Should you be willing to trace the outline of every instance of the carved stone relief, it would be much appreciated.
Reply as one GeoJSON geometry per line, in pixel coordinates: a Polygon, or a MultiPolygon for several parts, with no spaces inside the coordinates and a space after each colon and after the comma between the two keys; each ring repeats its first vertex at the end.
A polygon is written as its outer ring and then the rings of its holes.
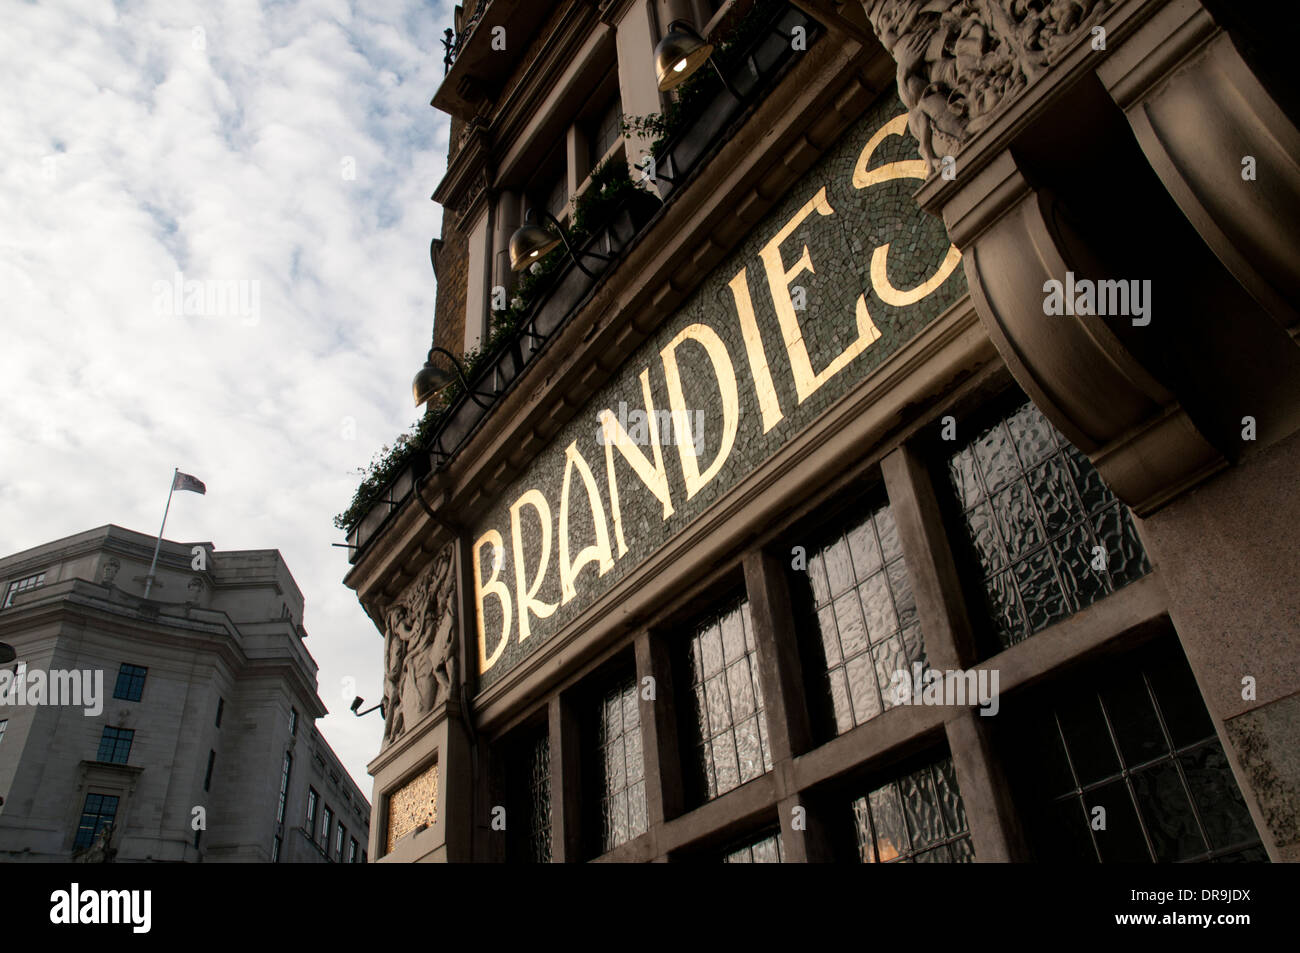
{"type": "Polygon", "coordinates": [[[897,63],[897,83],[900,96],[909,111],[909,128],[920,144],[923,157],[937,170],[944,155],[955,155],[965,141],[990,123],[997,113],[1023,91],[1069,49],[1089,35],[1093,25],[1112,4],[1112,0],[862,0],[875,33],[897,63]]]}
{"type": "Polygon", "coordinates": [[[452,547],[450,543],[437,554],[428,573],[414,581],[403,594],[385,610],[385,685],[384,690],[385,744],[394,741],[407,729],[449,696],[456,684],[457,609],[452,547]]]}

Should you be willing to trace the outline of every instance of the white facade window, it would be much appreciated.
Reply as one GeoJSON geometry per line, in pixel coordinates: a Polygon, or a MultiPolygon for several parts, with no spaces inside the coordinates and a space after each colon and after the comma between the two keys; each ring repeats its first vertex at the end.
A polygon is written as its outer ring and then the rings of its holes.
{"type": "Polygon", "coordinates": [[[43,584],[46,574],[42,572],[10,583],[6,593],[3,608],[10,607],[15,597],[24,592],[37,588],[43,584]]]}

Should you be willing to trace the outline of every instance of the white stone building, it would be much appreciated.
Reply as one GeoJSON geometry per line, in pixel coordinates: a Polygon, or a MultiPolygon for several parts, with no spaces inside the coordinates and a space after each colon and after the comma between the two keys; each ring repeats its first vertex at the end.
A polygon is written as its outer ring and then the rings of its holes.
{"type": "Polygon", "coordinates": [[[0,674],[0,862],[102,860],[106,851],[116,861],[366,862],[370,806],[314,724],[327,710],[317,693],[317,666],[306,646],[302,596],[278,550],[217,551],[211,543],[162,542],[150,600],[142,597],[155,539],[110,524],[0,559],[0,638],[17,652],[0,674]]]}

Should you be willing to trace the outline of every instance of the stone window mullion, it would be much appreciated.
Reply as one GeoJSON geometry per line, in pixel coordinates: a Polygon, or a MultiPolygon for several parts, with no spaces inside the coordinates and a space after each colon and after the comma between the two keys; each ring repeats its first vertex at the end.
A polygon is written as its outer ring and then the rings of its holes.
{"type": "Polygon", "coordinates": [[[641,630],[634,640],[647,789],[647,813],[649,828],[653,830],[668,820],[680,815],[684,809],[682,769],[682,753],[679,749],[676,704],[676,691],[673,679],[670,650],[665,640],[648,630],[641,630]],[[653,699],[647,698],[646,684],[653,685],[653,699]]]}

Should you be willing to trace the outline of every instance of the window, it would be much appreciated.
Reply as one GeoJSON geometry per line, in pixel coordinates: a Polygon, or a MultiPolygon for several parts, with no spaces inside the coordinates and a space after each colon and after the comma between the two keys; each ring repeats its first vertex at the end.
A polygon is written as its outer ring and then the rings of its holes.
{"type": "Polygon", "coordinates": [[[282,840],[280,836],[274,836],[271,855],[271,863],[278,863],[280,859],[282,840]]]}
{"type": "Polygon", "coordinates": [[[224,698],[219,697],[218,704],[216,712],[215,725],[217,728],[221,728],[224,710],[224,698]]]}
{"type": "Polygon", "coordinates": [[[350,864],[354,864],[358,862],[359,858],[359,845],[355,837],[349,839],[348,862],[350,864]]]}
{"type": "Polygon", "coordinates": [[[45,573],[41,572],[10,583],[6,593],[3,608],[7,608],[11,606],[16,596],[41,586],[45,578],[45,573]]]}
{"type": "Polygon", "coordinates": [[[622,133],[622,124],[621,101],[616,90],[614,96],[587,121],[585,130],[588,146],[588,159],[589,169],[594,170],[619,139],[622,133]]]}
{"type": "Polygon", "coordinates": [[[296,708],[291,708],[290,715],[289,724],[291,736],[296,736],[298,724],[298,713],[296,708]]]}
{"type": "Polygon", "coordinates": [[[635,676],[630,674],[611,685],[591,703],[594,710],[590,712],[596,730],[594,767],[595,775],[591,780],[601,811],[598,842],[599,852],[605,853],[647,831],[647,812],[638,697],[635,676]]]}
{"type": "Polygon", "coordinates": [[[210,750],[205,776],[204,785],[204,791],[210,791],[211,782],[215,761],[215,750],[210,750]]]}
{"type": "Polygon", "coordinates": [[[346,829],[341,822],[336,826],[334,853],[336,862],[342,862],[344,845],[346,836],[346,829]]]}
{"type": "Polygon", "coordinates": [[[696,800],[710,800],[762,775],[773,768],[754,640],[747,599],[739,598],[697,622],[686,645],[684,672],[692,712],[683,722],[693,740],[696,800]]]}
{"type": "Polygon", "coordinates": [[[120,668],[114,691],[114,698],[132,701],[141,701],[147,672],[147,668],[127,663],[123,663],[120,668]]]}
{"type": "Polygon", "coordinates": [[[807,572],[791,569],[791,589],[799,619],[800,641],[807,674],[819,683],[811,686],[809,703],[823,738],[841,734],[872,719],[894,704],[889,689],[895,671],[912,672],[913,663],[925,663],[925,651],[916,605],[891,509],[882,491],[875,492],[862,507],[837,515],[831,527],[813,535],[807,550],[807,572]]]}
{"type": "Polygon", "coordinates": [[[0,742],[3,742],[3,740],[7,726],[8,720],[6,719],[0,719],[0,742]]]}
{"type": "Polygon", "coordinates": [[[1151,569],[1127,508],[1114,497],[1088,459],[1058,433],[1031,402],[1023,401],[1008,414],[997,418],[948,460],[948,473],[966,547],[966,562],[979,580],[978,595],[985,604],[997,644],[988,646],[991,652],[1015,644],[1146,574],[1151,569]]]}
{"type": "Polygon", "coordinates": [[[852,803],[860,859],[864,862],[961,863],[972,862],[974,858],[966,817],[951,758],[947,757],[880,785],[852,803]]]}
{"type": "Polygon", "coordinates": [[[103,730],[97,754],[97,761],[106,763],[127,764],[133,741],[134,730],[106,726],[103,730]]]}
{"type": "Polygon", "coordinates": [[[319,842],[328,857],[328,855],[331,835],[334,823],[334,814],[331,808],[325,806],[323,813],[323,822],[319,842]]]}
{"type": "Polygon", "coordinates": [[[309,787],[309,791],[307,803],[306,821],[305,826],[308,831],[314,832],[319,800],[319,796],[315,789],[309,787]]]}
{"type": "Polygon", "coordinates": [[[290,752],[286,752],[284,757],[277,815],[277,824],[282,824],[284,820],[293,758],[290,752]]]}
{"type": "Polygon", "coordinates": [[[1268,860],[1187,662],[1175,637],[1167,635],[1119,662],[1111,658],[1103,665],[1040,689],[1036,697],[1017,701],[1003,711],[1006,751],[1034,751],[1034,758],[1007,759],[1018,770],[1012,788],[1026,813],[1032,845],[1040,860],[1098,862],[1264,861],[1268,860]],[[1094,828],[1104,819],[1104,831],[1094,828]]]}
{"type": "Polygon", "coordinates": [[[74,849],[90,847],[99,833],[114,822],[120,799],[112,795],[89,793],[86,798],[74,843],[74,849]]]}
{"type": "Polygon", "coordinates": [[[550,863],[552,858],[551,779],[550,774],[549,738],[545,726],[520,742],[508,756],[506,785],[507,789],[507,817],[523,819],[522,826],[512,826],[507,833],[507,859],[513,862],[550,863]]]}
{"type": "Polygon", "coordinates": [[[721,860],[725,863],[784,863],[783,843],[778,829],[773,829],[746,843],[726,849],[721,860]]]}

